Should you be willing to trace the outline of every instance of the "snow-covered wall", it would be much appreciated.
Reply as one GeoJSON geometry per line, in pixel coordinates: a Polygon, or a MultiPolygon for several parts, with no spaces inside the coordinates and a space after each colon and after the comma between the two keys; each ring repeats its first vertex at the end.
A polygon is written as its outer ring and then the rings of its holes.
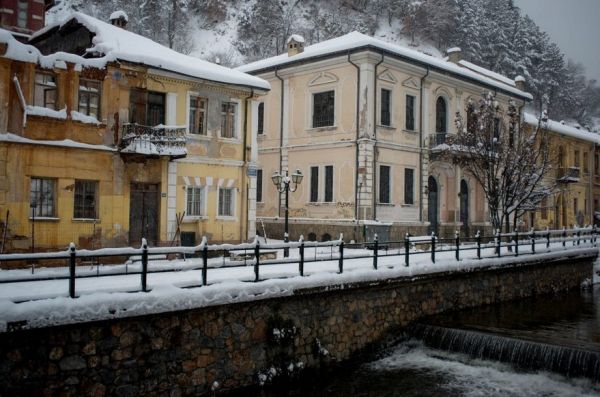
{"type": "Polygon", "coordinates": [[[157,395],[168,391],[177,395],[209,395],[215,389],[226,390],[264,382],[281,373],[345,360],[381,342],[402,327],[422,317],[454,309],[472,307],[579,287],[582,281],[591,276],[596,249],[569,253],[566,258],[483,268],[471,271],[447,272],[422,276],[295,290],[293,296],[252,301],[158,314],[20,331],[18,323],[0,337],[0,395],[36,395],[49,394],[82,395],[157,395]]]}

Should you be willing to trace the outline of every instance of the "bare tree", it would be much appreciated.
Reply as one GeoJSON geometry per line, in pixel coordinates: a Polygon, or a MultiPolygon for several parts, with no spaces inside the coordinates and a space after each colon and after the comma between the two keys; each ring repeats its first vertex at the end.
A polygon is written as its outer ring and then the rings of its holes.
{"type": "Polygon", "coordinates": [[[458,132],[445,152],[475,179],[482,188],[487,202],[491,222],[493,227],[498,230],[503,226],[508,233],[511,224],[515,227],[518,217],[526,211],[537,207],[543,198],[554,190],[554,183],[550,177],[553,162],[550,154],[547,130],[543,127],[548,118],[540,117],[537,127],[527,127],[521,123],[521,117],[513,101],[509,101],[507,111],[503,114],[493,94],[488,92],[477,104],[471,101],[467,106],[467,122],[463,121],[462,116],[457,111],[456,122],[458,132]]]}

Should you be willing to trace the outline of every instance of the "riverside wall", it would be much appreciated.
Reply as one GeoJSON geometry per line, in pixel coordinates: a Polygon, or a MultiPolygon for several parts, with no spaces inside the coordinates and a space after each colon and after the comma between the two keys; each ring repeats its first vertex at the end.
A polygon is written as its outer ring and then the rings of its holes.
{"type": "Polygon", "coordinates": [[[458,309],[494,303],[575,288],[585,279],[591,277],[594,256],[559,260],[543,261],[484,268],[473,271],[432,274],[415,278],[400,278],[374,282],[339,285],[294,291],[293,296],[127,318],[44,328],[9,331],[0,335],[0,395],[13,396],[140,396],[208,395],[267,381],[276,373],[314,368],[347,360],[379,346],[411,322],[425,316],[458,309]]]}

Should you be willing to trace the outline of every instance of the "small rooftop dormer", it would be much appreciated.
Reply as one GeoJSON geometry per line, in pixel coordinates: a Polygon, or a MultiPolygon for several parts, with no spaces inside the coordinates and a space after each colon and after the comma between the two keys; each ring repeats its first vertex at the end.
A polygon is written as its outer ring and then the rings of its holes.
{"type": "Polygon", "coordinates": [[[115,26],[125,29],[127,25],[128,21],[128,16],[124,11],[120,10],[119,10],[112,13],[109,18],[110,23],[115,26]]]}
{"type": "Polygon", "coordinates": [[[290,57],[298,54],[303,52],[304,50],[304,45],[305,41],[303,37],[299,35],[295,34],[289,37],[287,41],[287,46],[288,56],[290,57]]]}
{"type": "Polygon", "coordinates": [[[446,50],[447,55],[448,57],[448,61],[457,64],[461,61],[462,57],[462,52],[461,48],[457,47],[453,47],[446,50]]]}

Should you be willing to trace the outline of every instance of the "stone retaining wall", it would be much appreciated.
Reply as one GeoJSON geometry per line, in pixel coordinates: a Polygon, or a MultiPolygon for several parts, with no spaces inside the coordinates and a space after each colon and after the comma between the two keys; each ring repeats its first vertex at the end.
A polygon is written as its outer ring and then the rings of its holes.
{"type": "Polygon", "coordinates": [[[591,277],[593,258],[510,266],[498,269],[430,275],[417,279],[394,279],[375,283],[347,285],[296,291],[296,296],[108,321],[12,332],[0,335],[0,395],[13,396],[55,395],[68,396],[202,395],[212,393],[211,389],[225,390],[250,385],[269,378],[277,368],[317,367],[328,362],[346,360],[381,341],[412,321],[424,316],[450,310],[489,304],[577,287],[586,278],[591,277]]]}

